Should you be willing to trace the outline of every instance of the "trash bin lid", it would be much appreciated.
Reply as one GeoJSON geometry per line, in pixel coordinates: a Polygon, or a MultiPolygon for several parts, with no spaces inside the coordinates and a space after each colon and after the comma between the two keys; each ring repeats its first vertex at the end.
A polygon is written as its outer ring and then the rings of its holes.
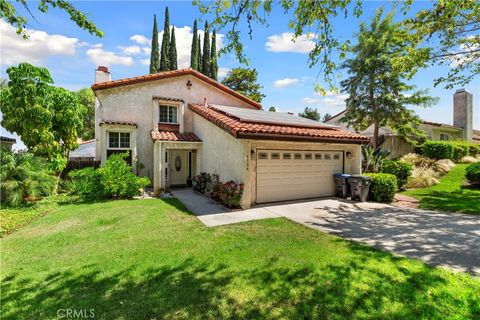
{"type": "Polygon", "coordinates": [[[350,178],[352,178],[362,180],[370,181],[371,179],[370,177],[361,175],[351,175],[350,178]]]}
{"type": "Polygon", "coordinates": [[[337,173],[333,175],[335,178],[348,178],[352,175],[347,174],[339,173],[337,173]]]}

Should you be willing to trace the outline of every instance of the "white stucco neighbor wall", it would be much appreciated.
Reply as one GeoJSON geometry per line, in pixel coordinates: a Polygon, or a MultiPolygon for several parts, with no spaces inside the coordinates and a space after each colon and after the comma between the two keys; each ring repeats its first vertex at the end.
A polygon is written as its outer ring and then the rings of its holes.
{"type": "Polygon", "coordinates": [[[102,120],[129,121],[137,123],[135,142],[138,160],[146,166],[141,175],[148,175],[153,181],[153,142],[150,135],[155,126],[155,119],[158,115],[158,104],[151,99],[155,96],[160,96],[179,99],[183,99],[182,109],[178,114],[184,114],[182,126],[185,132],[193,132],[193,112],[188,109],[188,103],[203,103],[205,97],[211,103],[243,107],[251,107],[249,104],[191,75],[185,75],[171,78],[152,81],[96,91],[97,100],[95,122],[95,136],[97,140],[96,159],[101,161],[107,141],[102,142],[102,131],[99,124],[102,120]],[[192,84],[190,89],[185,85],[189,79],[192,84]]]}

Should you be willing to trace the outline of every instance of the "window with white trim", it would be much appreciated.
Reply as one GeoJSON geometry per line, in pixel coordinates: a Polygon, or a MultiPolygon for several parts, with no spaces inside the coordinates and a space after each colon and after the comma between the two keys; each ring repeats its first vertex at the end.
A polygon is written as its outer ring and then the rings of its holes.
{"type": "Polygon", "coordinates": [[[131,144],[131,132],[113,131],[107,131],[108,137],[107,158],[114,154],[123,153],[127,152],[128,156],[125,160],[131,165],[132,161],[131,144]]]}
{"type": "Polygon", "coordinates": [[[160,105],[159,108],[159,122],[162,123],[169,123],[178,124],[178,109],[176,106],[160,105]]]}
{"type": "Polygon", "coordinates": [[[450,139],[450,135],[445,133],[440,133],[440,140],[443,141],[449,141],[450,139]]]}

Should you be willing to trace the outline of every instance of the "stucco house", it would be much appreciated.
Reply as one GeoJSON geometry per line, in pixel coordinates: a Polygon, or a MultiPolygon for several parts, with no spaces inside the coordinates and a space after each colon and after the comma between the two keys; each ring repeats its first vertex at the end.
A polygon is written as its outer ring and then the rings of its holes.
{"type": "MultiPolygon", "coordinates": [[[[453,124],[438,123],[427,121],[423,121],[419,128],[425,132],[429,139],[443,141],[458,140],[462,140],[476,143],[480,143],[480,131],[473,129],[473,95],[464,89],[458,89],[453,96],[453,124]]],[[[379,129],[379,136],[382,149],[390,151],[390,157],[395,158],[408,153],[414,152],[414,146],[406,141],[389,128],[384,127],[379,129]]],[[[326,123],[335,125],[345,130],[356,132],[352,128],[348,127],[346,123],[342,122],[342,118],[345,116],[346,109],[326,121],[326,123]]],[[[374,130],[373,125],[363,131],[358,133],[372,138],[374,130]]]]}
{"type": "Polygon", "coordinates": [[[96,159],[104,163],[109,155],[119,152],[129,152],[129,160],[134,169],[140,161],[144,167],[140,174],[150,177],[156,193],[177,186],[185,186],[192,177],[202,172],[218,175],[221,181],[232,180],[245,186],[241,204],[244,209],[256,203],[328,196],[334,195],[333,174],[342,172],[356,174],[361,173],[361,144],[368,142],[368,138],[356,133],[346,131],[334,126],[290,115],[262,111],[260,104],[192,69],[185,69],[111,81],[108,68],[99,66],[96,72],[96,82],[92,86],[97,99],[95,117],[96,159]]]}

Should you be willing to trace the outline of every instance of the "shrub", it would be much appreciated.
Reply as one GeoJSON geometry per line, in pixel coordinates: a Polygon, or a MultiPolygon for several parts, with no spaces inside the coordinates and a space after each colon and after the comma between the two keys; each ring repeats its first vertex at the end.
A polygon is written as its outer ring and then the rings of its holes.
{"type": "Polygon", "coordinates": [[[218,189],[216,194],[219,200],[226,206],[230,208],[239,208],[241,199],[244,189],[244,184],[238,184],[233,181],[229,181],[224,183],[217,183],[218,189]]]}
{"type": "Polygon", "coordinates": [[[469,182],[474,185],[480,185],[480,162],[475,163],[471,164],[466,168],[466,177],[469,182]]]}
{"type": "Polygon", "coordinates": [[[375,201],[382,202],[392,202],[396,192],[398,191],[397,184],[397,178],[393,174],[385,173],[368,173],[364,175],[372,179],[372,183],[370,186],[370,198],[375,201]]]}
{"type": "Polygon", "coordinates": [[[437,141],[428,141],[423,144],[423,155],[429,158],[434,159],[453,159],[454,153],[454,149],[453,144],[447,142],[437,141]]]}
{"type": "Polygon", "coordinates": [[[464,157],[469,155],[469,151],[470,149],[469,145],[458,143],[454,144],[453,145],[453,159],[451,159],[455,162],[458,162],[464,157]]]}
{"type": "Polygon", "coordinates": [[[30,200],[34,200],[42,196],[47,196],[52,194],[57,184],[57,178],[49,168],[46,159],[34,156],[29,153],[13,153],[4,149],[0,151],[1,157],[0,176],[1,200],[2,204],[13,206],[18,206],[25,203],[30,200]]]}
{"type": "Polygon", "coordinates": [[[407,188],[423,188],[432,186],[439,183],[438,177],[439,175],[433,168],[419,167],[415,167],[412,172],[412,174],[407,183],[407,188]]]}
{"type": "Polygon", "coordinates": [[[412,165],[412,167],[428,167],[432,166],[435,161],[429,158],[421,156],[421,155],[414,153],[410,153],[401,157],[400,160],[401,161],[408,163],[412,165]]]}
{"type": "Polygon", "coordinates": [[[444,174],[448,173],[454,166],[455,168],[455,164],[452,160],[448,159],[442,159],[434,162],[432,167],[435,171],[436,172],[443,175],[444,174]]]}
{"type": "Polygon", "coordinates": [[[476,156],[480,155],[480,144],[471,144],[469,147],[469,155],[472,156],[476,156]]]}
{"type": "Polygon", "coordinates": [[[124,160],[127,154],[116,154],[109,157],[104,166],[97,169],[88,168],[73,171],[68,175],[72,178],[71,192],[81,196],[86,199],[124,198],[131,198],[141,193],[141,189],[150,184],[149,178],[143,177],[138,177],[132,173],[132,169],[124,160]]]}
{"type": "Polygon", "coordinates": [[[205,192],[207,187],[207,183],[211,182],[211,175],[207,173],[203,172],[198,175],[193,177],[192,182],[192,188],[197,191],[201,193],[203,193],[205,192]]]}
{"type": "Polygon", "coordinates": [[[400,161],[387,160],[383,162],[382,171],[383,173],[392,174],[396,176],[397,182],[397,186],[399,190],[403,190],[412,171],[412,165],[408,163],[400,161]]]}
{"type": "Polygon", "coordinates": [[[382,167],[383,161],[386,160],[390,153],[389,151],[382,150],[381,147],[375,148],[369,145],[363,145],[362,148],[362,172],[369,172],[373,173],[380,172],[382,167]]]}
{"type": "Polygon", "coordinates": [[[462,158],[461,158],[459,162],[462,163],[467,164],[479,162],[480,160],[472,156],[466,156],[462,158]]]}

